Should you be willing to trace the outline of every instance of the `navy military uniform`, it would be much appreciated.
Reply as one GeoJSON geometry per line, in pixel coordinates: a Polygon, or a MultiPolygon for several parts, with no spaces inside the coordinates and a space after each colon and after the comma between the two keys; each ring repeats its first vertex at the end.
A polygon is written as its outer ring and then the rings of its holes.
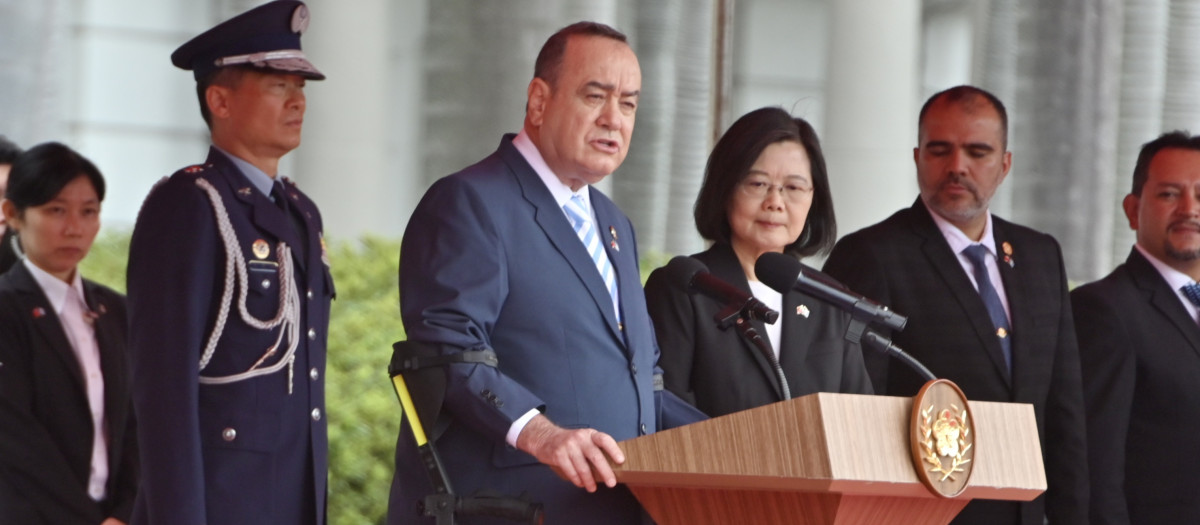
{"type": "MultiPolygon", "coordinates": [[[[326,516],[327,440],[324,398],[325,357],[330,303],[334,293],[318,207],[288,180],[276,181],[272,190],[262,188],[230,156],[214,147],[205,163],[180,170],[153,188],[143,205],[132,238],[128,276],[133,397],[138,420],[143,476],[132,524],[221,525],[323,524],[326,516]]],[[[198,71],[238,64],[323,79],[299,51],[299,33],[307,23],[307,11],[301,2],[282,1],[266,4],[219,25],[182,46],[172,57],[177,66],[198,71]]]]}

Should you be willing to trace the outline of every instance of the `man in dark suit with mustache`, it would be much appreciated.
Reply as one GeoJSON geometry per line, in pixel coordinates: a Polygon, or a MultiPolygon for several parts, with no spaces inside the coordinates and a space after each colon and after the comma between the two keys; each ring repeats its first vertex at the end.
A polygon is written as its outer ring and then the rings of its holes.
{"type": "Polygon", "coordinates": [[[1126,261],[1102,280],[1079,287],[1071,293],[1080,350],[1087,415],[1092,524],[1104,525],[1200,523],[1200,500],[1194,496],[1200,480],[1200,456],[1194,455],[1200,428],[1200,328],[1197,324],[1200,270],[1200,138],[1177,131],[1163,135],[1143,146],[1134,171],[1132,192],[1124,198],[1123,207],[1131,228],[1137,231],[1137,240],[1126,261]]]}

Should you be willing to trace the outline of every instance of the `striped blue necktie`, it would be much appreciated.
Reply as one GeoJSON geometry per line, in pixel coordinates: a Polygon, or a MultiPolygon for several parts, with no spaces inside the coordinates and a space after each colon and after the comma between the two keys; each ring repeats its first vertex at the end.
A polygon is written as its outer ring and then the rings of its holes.
{"type": "Polygon", "coordinates": [[[617,319],[620,320],[620,313],[617,288],[614,271],[591,220],[591,214],[581,196],[575,194],[563,207],[575,231],[591,257],[603,280],[612,300],[617,319]]]}

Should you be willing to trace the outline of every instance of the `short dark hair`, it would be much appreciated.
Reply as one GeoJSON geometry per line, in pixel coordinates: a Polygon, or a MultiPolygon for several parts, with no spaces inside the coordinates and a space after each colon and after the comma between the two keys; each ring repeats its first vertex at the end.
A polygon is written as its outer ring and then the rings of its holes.
{"type": "Polygon", "coordinates": [[[986,102],[995,109],[999,116],[1002,129],[1002,144],[1007,148],[1008,117],[1004,104],[993,94],[981,88],[968,85],[959,85],[934,94],[925,102],[920,111],[918,122],[918,136],[924,123],[927,112],[936,101],[943,99],[950,103],[957,103],[968,105],[976,103],[981,99],[986,102]]]}
{"type": "Polygon", "coordinates": [[[250,66],[234,65],[219,68],[197,82],[196,90],[202,118],[210,130],[212,126],[212,117],[210,108],[207,106],[206,93],[209,87],[214,85],[231,88],[235,88],[241,81],[245,73],[254,69],[250,66]]]}
{"type": "Polygon", "coordinates": [[[826,165],[817,135],[812,126],[802,118],[794,117],[780,107],[765,107],[748,113],[737,120],[717,142],[708,159],[703,182],[694,209],[694,216],[698,232],[707,240],[727,244],[731,242],[731,229],[728,218],[728,206],[740,184],[763,151],[772,144],[789,141],[799,143],[805,150],[810,161],[814,195],[801,235],[785,248],[785,252],[797,257],[826,252],[831,249],[836,239],[836,221],[826,165]]]}
{"type": "Polygon", "coordinates": [[[1165,133],[1155,139],[1146,143],[1142,146],[1134,168],[1131,194],[1140,196],[1149,174],[1149,168],[1154,156],[1159,152],[1167,148],[1186,149],[1200,151],[1200,136],[1189,135],[1187,131],[1177,130],[1165,133]]]}
{"type": "Polygon", "coordinates": [[[11,141],[7,139],[4,135],[0,135],[0,164],[6,164],[11,165],[22,152],[21,148],[11,141]]]}
{"type": "Polygon", "coordinates": [[[608,38],[628,44],[626,35],[612,27],[602,23],[587,21],[581,21],[567,26],[559,30],[548,38],[541,49],[535,61],[534,78],[540,78],[552,87],[554,87],[560,72],[568,41],[573,36],[594,36],[608,38]]]}
{"type": "Polygon", "coordinates": [[[18,212],[23,212],[26,208],[40,206],[52,200],[61,192],[63,188],[80,176],[86,176],[93,185],[99,200],[103,200],[105,193],[105,182],[100,172],[92,162],[67,146],[56,142],[48,142],[33,147],[21,154],[12,165],[5,194],[5,198],[13,203],[18,212]]]}

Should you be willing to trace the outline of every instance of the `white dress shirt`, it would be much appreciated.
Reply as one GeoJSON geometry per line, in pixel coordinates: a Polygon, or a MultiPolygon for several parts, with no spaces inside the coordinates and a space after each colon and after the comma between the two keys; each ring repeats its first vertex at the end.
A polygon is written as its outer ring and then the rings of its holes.
{"type": "Polygon", "coordinates": [[[39,268],[26,257],[23,262],[49,301],[80,365],[85,380],[87,399],[92,418],[93,446],[88,486],[89,497],[98,502],[106,498],[106,485],[108,477],[108,449],[104,401],[104,380],[101,369],[100,357],[90,310],[86,303],[80,273],[76,271],[70,285],[39,268]]]}

